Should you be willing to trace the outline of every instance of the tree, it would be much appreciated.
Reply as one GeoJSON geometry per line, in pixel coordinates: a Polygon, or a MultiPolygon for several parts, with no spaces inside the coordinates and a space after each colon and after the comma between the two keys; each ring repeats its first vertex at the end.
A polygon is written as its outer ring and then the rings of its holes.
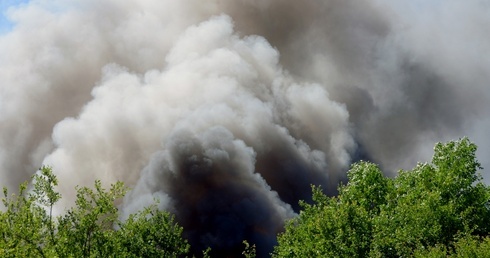
{"type": "Polygon", "coordinates": [[[158,211],[154,205],[146,208],[142,211],[136,214],[132,214],[123,224],[120,224],[121,229],[117,231],[117,239],[121,242],[121,247],[125,253],[131,254],[131,257],[179,257],[177,256],[189,253],[190,245],[182,239],[183,228],[179,226],[174,222],[174,218],[169,213],[158,211]]]}
{"type": "Polygon", "coordinates": [[[405,257],[424,254],[429,255],[458,255],[463,252],[484,248],[488,248],[490,229],[490,188],[482,183],[478,170],[482,168],[475,158],[476,146],[465,138],[460,140],[436,145],[434,155],[430,163],[420,164],[410,171],[401,171],[397,177],[392,179],[384,177],[376,165],[366,162],[354,164],[348,174],[348,184],[339,187],[339,195],[335,197],[326,197],[318,188],[314,188],[313,205],[302,203],[303,210],[298,216],[287,223],[285,232],[279,235],[277,245],[272,256],[280,257],[405,257]]]}
{"type": "Polygon", "coordinates": [[[68,209],[63,216],[53,217],[52,213],[53,207],[62,196],[54,190],[58,183],[50,167],[43,167],[33,178],[32,191],[27,191],[27,183],[21,184],[18,195],[10,195],[5,188],[2,201],[7,210],[0,213],[0,257],[177,257],[187,254],[189,250],[189,244],[182,237],[182,228],[175,223],[173,218],[169,213],[158,210],[153,206],[133,215],[126,221],[119,221],[118,216],[118,209],[114,202],[124,196],[126,189],[121,182],[112,185],[108,191],[103,188],[100,181],[96,181],[93,189],[86,187],[77,188],[77,198],[73,207],[68,209]]]}
{"type": "Polygon", "coordinates": [[[437,245],[434,247],[423,249],[417,249],[414,253],[414,257],[419,258],[453,258],[465,258],[469,257],[488,258],[490,257],[490,237],[485,237],[483,238],[470,235],[466,235],[457,237],[451,249],[443,245],[437,245]]]}
{"type": "Polygon", "coordinates": [[[53,191],[53,187],[57,185],[57,181],[48,168],[42,168],[40,173],[34,176],[34,190],[27,193],[27,182],[20,185],[18,195],[9,196],[7,188],[3,189],[4,197],[2,201],[7,210],[4,212],[0,212],[0,232],[2,232],[2,236],[0,240],[0,256],[5,257],[49,257],[52,253],[51,251],[56,243],[54,234],[55,230],[53,223],[52,212],[52,207],[60,198],[59,194],[53,191]],[[49,213],[46,211],[45,206],[48,206],[49,213]]]}

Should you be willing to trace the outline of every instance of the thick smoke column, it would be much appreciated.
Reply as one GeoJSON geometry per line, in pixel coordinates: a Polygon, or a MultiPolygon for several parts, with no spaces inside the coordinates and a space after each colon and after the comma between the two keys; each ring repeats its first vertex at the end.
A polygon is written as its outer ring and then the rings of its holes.
{"type": "Polygon", "coordinates": [[[96,1],[34,0],[8,12],[17,25],[13,31],[0,37],[0,184],[11,188],[28,179],[41,164],[52,165],[61,182],[64,205],[71,205],[74,185],[91,185],[96,178],[107,184],[121,179],[133,188],[122,205],[122,217],[160,198],[160,207],[175,213],[195,251],[210,246],[222,255],[236,253],[243,238],[257,244],[259,255],[267,256],[285,219],[294,216],[299,200],[310,200],[310,184],[322,185],[326,193],[333,194],[351,162],[362,158],[379,162],[388,174],[428,158],[434,143],[467,135],[480,146],[480,161],[488,168],[490,109],[490,54],[490,7],[483,1],[424,1],[418,4],[401,1],[307,0],[303,1],[267,0],[202,1],[198,0],[96,1]]]}

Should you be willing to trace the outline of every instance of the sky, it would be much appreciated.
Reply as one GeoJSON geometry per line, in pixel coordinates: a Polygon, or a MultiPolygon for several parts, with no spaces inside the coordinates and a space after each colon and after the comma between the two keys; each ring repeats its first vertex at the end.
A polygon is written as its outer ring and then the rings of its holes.
{"type": "Polygon", "coordinates": [[[7,32],[12,28],[12,24],[9,20],[7,16],[8,9],[11,7],[14,7],[22,4],[28,2],[28,0],[0,0],[0,34],[3,34],[7,32]]]}
{"type": "MultiPolygon", "coordinates": [[[[3,34],[11,30],[13,24],[9,20],[7,16],[7,12],[10,7],[14,7],[30,1],[28,0],[0,0],[0,34],[3,34]]],[[[441,2],[442,1],[436,0],[431,1],[419,0],[413,1],[408,1],[406,7],[415,8],[413,9],[421,10],[426,9],[441,2]]]]}

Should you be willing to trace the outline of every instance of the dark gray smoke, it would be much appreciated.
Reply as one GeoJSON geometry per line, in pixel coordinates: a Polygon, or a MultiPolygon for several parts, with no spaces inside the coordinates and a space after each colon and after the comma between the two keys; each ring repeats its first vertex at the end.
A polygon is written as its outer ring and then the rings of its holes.
{"type": "Polygon", "coordinates": [[[194,250],[202,250],[212,245],[220,252],[220,256],[233,254],[241,251],[238,244],[244,239],[248,239],[253,242],[262,244],[257,251],[267,254],[268,248],[273,245],[285,219],[294,215],[290,206],[280,200],[260,174],[254,172],[255,154],[252,148],[246,146],[244,142],[235,138],[230,131],[223,127],[213,127],[198,135],[191,132],[181,131],[175,133],[168,142],[165,151],[156,154],[148,166],[142,172],[142,179],[129,198],[144,198],[145,194],[153,195],[160,194],[159,199],[166,201],[166,207],[170,207],[186,230],[184,235],[192,241],[194,250]]]}
{"type": "Polygon", "coordinates": [[[299,200],[311,200],[310,184],[321,185],[326,193],[334,195],[351,162],[365,158],[379,163],[392,176],[399,168],[407,168],[430,157],[434,143],[469,136],[480,148],[478,155],[485,168],[489,166],[490,82],[490,5],[482,0],[457,1],[309,0],[233,0],[227,1],[175,0],[118,1],[33,0],[27,4],[9,10],[8,15],[16,24],[12,31],[0,37],[0,184],[11,188],[28,179],[41,164],[52,165],[61,182],[64,205],[71,205],[74,185],[91,185],[96,178],[107,184],[121,179],[133,188],[122,206],[122,217],[160,199],[160,208],[175,213],[196,253],[210,245],[220,256],[237,254],[244,238],[256,244],[260,255],[267,256],[285,219],[296,215],[299,200]]]}

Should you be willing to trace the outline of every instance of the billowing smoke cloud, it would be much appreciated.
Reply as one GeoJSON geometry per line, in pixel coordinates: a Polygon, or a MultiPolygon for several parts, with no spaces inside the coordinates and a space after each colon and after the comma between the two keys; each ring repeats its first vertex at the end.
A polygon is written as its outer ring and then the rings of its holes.
{"type": "Polygon", "coordinates": [[[265,0],[204,1],[194,0],[98,1],[34,0],[8,12],[16,26],[11,32],[0,37],[0,185],[12,187],[29,178],[41,164],[52,165],[60,180],[65,205],[71,205],[74,185],[91,185],[96,178],[107,184],[120,179],[133,188],[122,204],[122,217],[160,199],[160,207],[175,214],[196,252],[211,245],[221,256],[237,253],[243,238],[257,245],[259,254],[266,257],[285,221],[298,211],[298,201],[311,199],[310,184],[322,185],[326,193],[335,194],[337,184],[345,179],[345,172],[352,161],[367,159],[380,163],[388,174],[400,168],[408,168],[430,157],[432,147],[436,141],[445,141],[467,135],[480,146],[479,158],[488,167],[490,111],[490,54],[490,6],[483,1],[401,1],[307,0],[303,1],[265,0]]]}

